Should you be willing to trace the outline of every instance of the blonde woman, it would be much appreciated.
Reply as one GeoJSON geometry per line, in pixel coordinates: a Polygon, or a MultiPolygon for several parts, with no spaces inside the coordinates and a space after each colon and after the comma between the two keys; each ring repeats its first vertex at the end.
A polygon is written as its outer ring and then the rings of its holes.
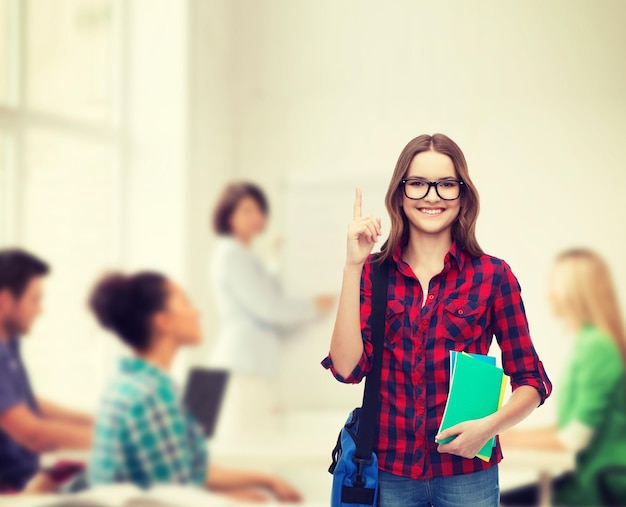
{"type": "MultiPolygon", "coordinates": [[[[553,314],[565,323],[575,336],[574,347],[559,391],[558,426],[537,431],[514,431],[505,433],[502,437],[503,445],[542,449],[569,450],[577,454],[575,472],[557,478],[553,483],[554,497],[556,505],[603,505],[603,498],[600,489],[601,471],[613,466],[626,466],[626,337],[617,299],[608,267],[599,255],[589,249],[571,249],[560,254],[554,264],[549,295],[553,314]]],[[[538,500],[537,486],[531,485],[503,494],[502,499],[504,505],[535,505],[538,500]]]]}
{"type": "MultiPolygon", "coordinates": [[[[550,395],[551,385],[532,343],[517,280],[507,262],[483,253],[475,236],[475,227],[479,209],[478,193],[470,178],[463,153],[455,142],[443,134],[420,136],[410,141],[401,152],[387,192],[386,204],[391,220],[391,231],[381,250],[381,260],[389,262],[388,301],[382,365],[378,428],[375,449],[379,460],[380,507],[495,507],[499,506],[498,462],[503,458],[498,443],[488,463],[473,456],[493,436],[521,421],[550,395]],[[508,403],[492,416],[465,422],[437,434],[448,396],[450,351],[488,354],[494,334],[501,348],[505,372],[510,376],[514,392],[508,403]],[[451,442],[439,445],[434,440],[457,436],[451,442]]],[[[361,192],[357,192],[353,220],[348,229],[347,256],[343,274],[343,285],[329,354],[322,363],[342,382],[358,383],[371,370],[373,347],[371,337],[372,263],[376,262],[370,253],[381,234],[381,220],[362,214],[361,192]]]]}

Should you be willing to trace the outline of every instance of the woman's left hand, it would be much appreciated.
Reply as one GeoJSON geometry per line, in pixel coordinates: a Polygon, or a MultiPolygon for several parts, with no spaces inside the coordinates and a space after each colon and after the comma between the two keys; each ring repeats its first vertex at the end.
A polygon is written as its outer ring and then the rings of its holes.
{"type": "Polygon", "coordinates": [[[438,452],[453,454],[470,459],[475,457],[478,452],[493,435],[491,426],[486,418],[462,422],[443,431],[436,435],[437,440],[445,439],[452,436],[457,436],[453,440],[445,444],[438,444],[438,452]]]}

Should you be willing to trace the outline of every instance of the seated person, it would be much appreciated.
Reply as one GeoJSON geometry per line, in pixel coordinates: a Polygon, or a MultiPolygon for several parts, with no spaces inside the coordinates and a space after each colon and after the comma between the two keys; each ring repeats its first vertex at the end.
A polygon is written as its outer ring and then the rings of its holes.
{"type": "Polygon", "coordinates": [[[87,474],[88,484],[93,485],[121,482],[130,482],[144,488],[160,483],[192,484],[243,499],[264,500],[269,492],[280,500],[295,501],[299,499],[298,493],[277,478],[262,474],[227,470],[208,463],[206,441],[199,425],[183,407],[180,393],[167,372],[177,352],[181,347],[197,344],[201,338],[198,314],[179,286],[158,273],[144,272],[133,275],[111,274],[102,279],[95,287],[90,298],[90,306],[102,326],[116,334],[134,352],[133,357],[122,359],[119,372],[106,389],[99,408],[91,457],[87,474]]]}
{"type": "MultiPolygon", "coordinates": [[[[558,256],[551,276],[550,301],[554,315],[565,322],[575,336],[572,353],[559,391],[558,424],[554,427],[532,430],[510,430],[499,436],[503,447],[522,447],[526,449],[570,451],[576,453],[576,466],[574,471],[555,478],[552,483],[554,505],[583,506],[607,505],[610,500],[603,497],[600,481],[603,472],[612,468],[626,468],[626,336],[617,298],[607,265],[597,254],[587,249],[572,249],[558,256]]],[[[532,484],[501,493],[501,501],[503,506],[537,505],[540,501],[538,484],[532,484]]]]}
{"type": "Polygon", "coordinates": [[[18,249],[0,249],[0,492],[17,492],[23,489],[39,470],[39,453],[56,450],[61,448],[86,449],[90,446],[93,424],[91,417],[64,408],[35,396],[31,388],[28,375],[20,354],[20,341],[28,332],[41,310],[41,301],[43,293],[42,278],[50,271],[45,262],[26,252],[18,249]]]}

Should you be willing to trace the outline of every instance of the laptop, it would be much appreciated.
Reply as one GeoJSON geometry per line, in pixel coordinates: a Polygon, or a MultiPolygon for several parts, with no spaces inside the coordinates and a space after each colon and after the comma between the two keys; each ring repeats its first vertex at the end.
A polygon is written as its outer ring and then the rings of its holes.
{"type": "Polygon", "coordinates": [[[227,370],[219,369],[199,368],[195,368],[190,371],[185,390],[184,397],[184,402],[185,406],[195,418],[202,428],[205,436],[209,438],[214,435],[229,374],[227,370]]]}

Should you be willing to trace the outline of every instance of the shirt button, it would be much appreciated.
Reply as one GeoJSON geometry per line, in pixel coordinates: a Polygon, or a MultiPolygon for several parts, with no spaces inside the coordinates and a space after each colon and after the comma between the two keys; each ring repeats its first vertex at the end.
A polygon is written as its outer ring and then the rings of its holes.
{"type": "Polygon", "coordinates": [[[464,313],[462,309],[459,309],[457,313],[460,315],[464,315],[462,314],[464,313]]]}
{"type": "Polygon", "coordinates": [[[422,319],[421,323],[424,325],[428,324],[428,320],[426,319],[422,319]]]}
{"type": "Polygon", "coordinates": [[[429,296],[428,294],[428,299],[430,300],[434,299],[434,295],[430,294],[429,296]]]}

